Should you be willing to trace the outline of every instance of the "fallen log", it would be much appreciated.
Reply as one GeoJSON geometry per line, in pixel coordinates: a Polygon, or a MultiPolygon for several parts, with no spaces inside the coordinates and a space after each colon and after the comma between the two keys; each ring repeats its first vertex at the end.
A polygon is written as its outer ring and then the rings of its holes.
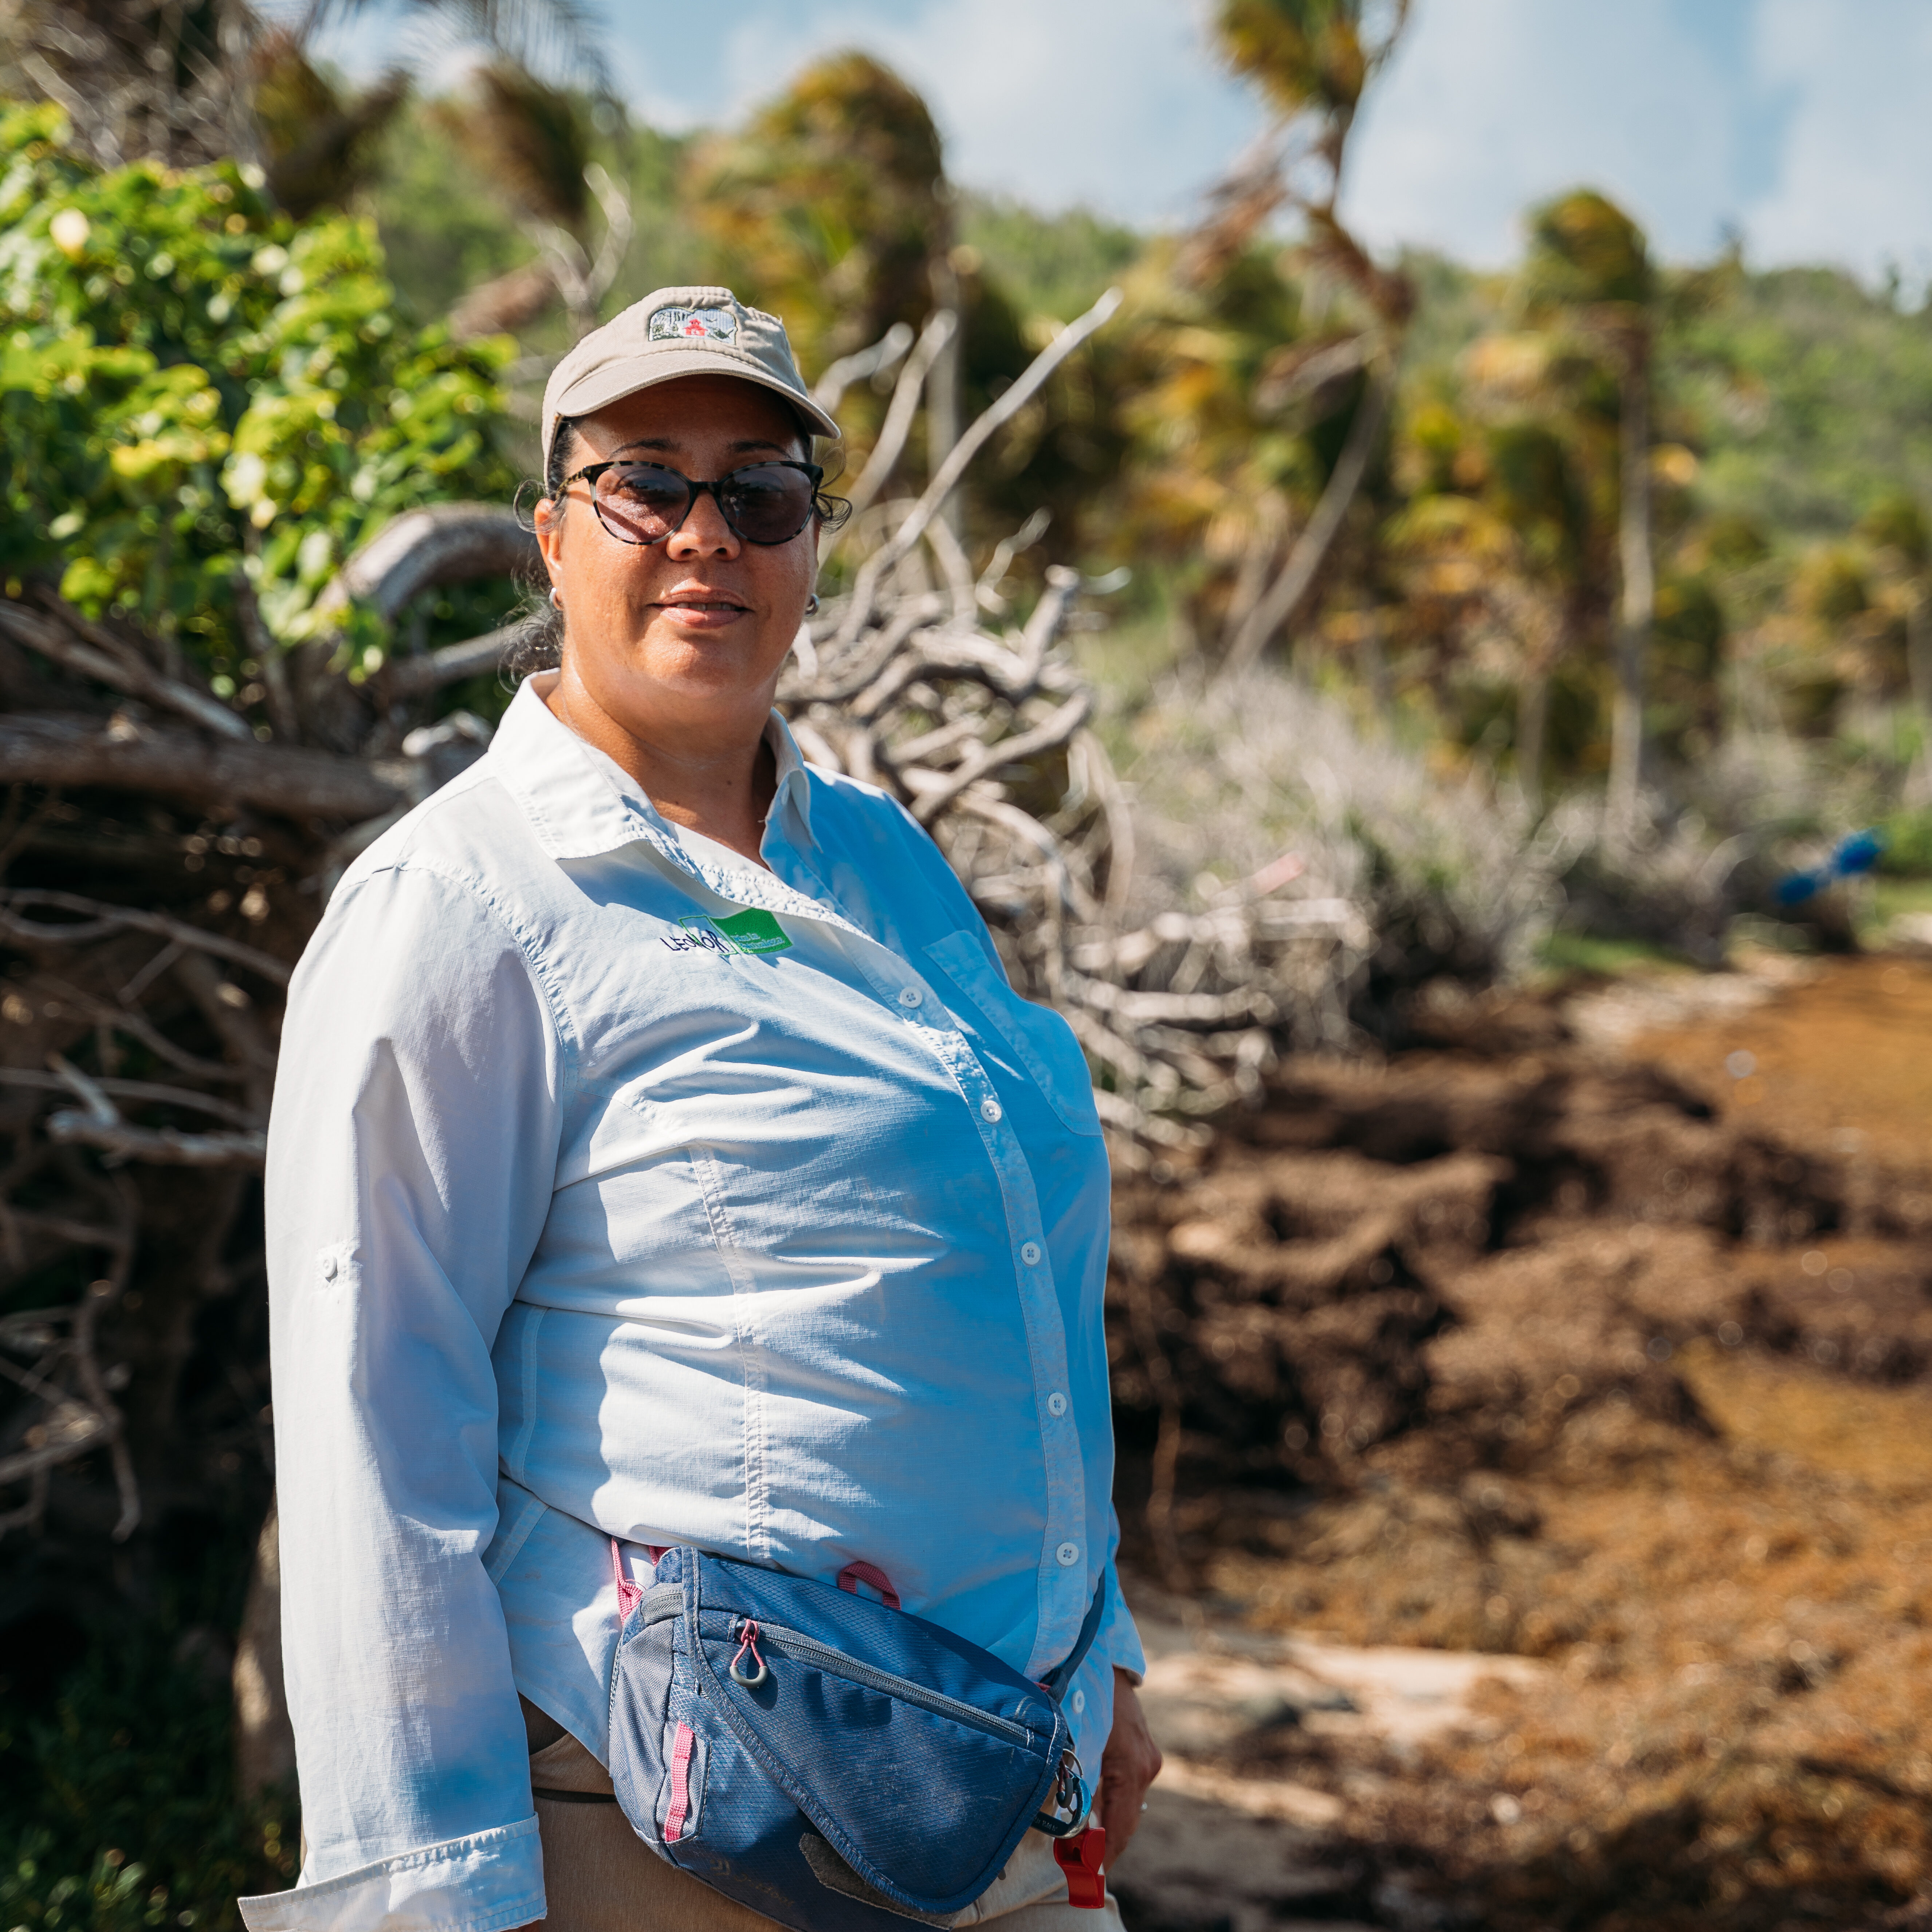
{"type": "Polygon", "coordinates": [[[527,628],[524,620],[518,620],[480,636],[445,646],[419,656],[392,659],[386,668],[388,693],[398,698],[418,697],[450,683],[496,670],[506,652],[527,628]]]}
{"type": "Polygon", "coordinates": [[[370,604],[388,621],[424,590],[446,584],[535,574],[541,568],[541,554],[534,535],[519,524],[512,510],[501,505],[454,502],[412,510],[395,518],[352,555],[324,591],[316,605],[317,615],[326,618],[357,602],[370,604]]]}
{"type": "Polygon", "coordinates": [[[107,720],[56,713],[0,716],[0,782],[140,791],[202,806],[230,802],[292,818],[367,819],[406,802],[398,790],[358,760],[306,748],[224,742],[150,725],[120,713],[107,720]]]}

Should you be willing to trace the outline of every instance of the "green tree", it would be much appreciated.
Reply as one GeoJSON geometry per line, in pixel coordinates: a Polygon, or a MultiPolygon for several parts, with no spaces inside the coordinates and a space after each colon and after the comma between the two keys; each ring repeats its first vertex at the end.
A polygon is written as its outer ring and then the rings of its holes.
{"type": "MultiPolygon", "coordinates": [[[[257,175],[229,162],[177,172],[148,160],[104,171],[69,148],[60,110],[40,105],[0,117],[0,280],[1,572],[11,580],[57,578],[62,594],[91,613],[123,610],[206,668],[223,696],[261,672],[256,701],[268,698],[278,650],[314,633],[316,596],[358,543],[404,508],[453,498],[506,496],[515,475],[498,449],[506,340],[453,345],[441,327],[418,332],[398,310],[371,225],[338,215],[298,226],[270,206],[257,175]]],[[[386,642],[374,620],[352,630],[358,675],[386,642]]]]}
{"type": "Polygon", "coordinates": [[[722,278],[748,297],[783,314],[804,368],[813,373],[878,340],[896,321],[916,326],[936,304],[932,268],[951,247],[950,204],[940,136],[922,98],[897,74],[866,53],[838,53],[806,68],[782,96],[756,112],[741,134],[701,144],[692,154],[686,191],[716,250],[722,278]]]}
{"type": "Polygon", "coordinates": [[[630,195],[593,155],[595,108],[583,94],[549,86],[514,63],[500,61],[483,66],[472,77],[467,100],[440,103],[434,116],[484,179],[490,181],[540,252],[536,279],[527,271],[512,272],[524,311],[512,316],[491,301],[501,284],[473,290],[465,297],[460,332],[481,333],[490,322],[510,326],[536,313],[544,283],[564,299],[575,338],[596,326],[600,304],[618,276],[633,232],[630,195]],[[592,248],[593,204],[604,216],[602,238],[592,248]]]}
{"type": "Polygon", "coordinates": [[[1604,360],[1618,386],[1619,602],[1616,625],[1609,807],[1612,823],[1626,828],[1633,823],[1642,772],[1646,660],[1656,602],[1651,523],[1651,371],[1657,280],[1642,230],[1610,200],[1594,190],[1576,190],[1533,210],[1521,290],[1526,316],[1534,323],[1571,336],[1604,360]]]}
{"type": "Polygon", "coordinates": [[[1438,396],[1420,404],[1402,425],[1398,472],[1405,500],[1388,524],[1384,538],[1401,568],[1411,622],[1446,639],[1449,661],[1438,667],[1445,689],[1460,672],[1490,686],[1504,681],[1516,693],[1514,746],[1517,782],[1533,808],[1541,806],[1545,789],[1552,682],[1573,660],[1587,604],[1592,533],[1588,489],[1573,448],[1549,418],[1506,404],[1498,410],[1480,379],[1484,359],[1472,354],[1460,411],[1438,396]]]}
{"type": "Polygon", "coordinates": [[[1906,670],[1911,694],[1919,715],[1921,744],[1913,790],[1920,800],[1932,798],[1932,616],[1928,616],[1928,599],[1932,599],[1932,526],[1920,502],[1907,491],[1893,490],[1880,500],[1861,521],[1858,533],[1873,552],[1878,574],[1898,609],[1905,639],[1906,670]]]}
{"type": "Polygon", "coordinates": [[[1348,138],[1365,90],[1392,53],[1408,19],[1406,0],[1222,0],[1214,15],[1215,34],[1228,66],[1255,83],[1276,116],[1271,137],[1217,190],[1210,218],[1191,239],[1180,266],[1184,279],[1210,282],[1284,205],[1300,214],[1309,256],[1351,290],[1369,312],[1369,327],[1360,334],[1359,364],[1365,375],[1350,399],[1348,436],[1332,458],[1320,496],[1303,528],[1259,589],[1227,644],[1223,668],[1233,673],[1252,663],[1307,604],[1382,438],[1393,403],[1402,336],[1414,308],[1414,289],[1405,275],[1378,267],[1336,214],[1348,138]]]}
{"type": "MultiPolygon", "coordinates": [[[[172,166],[202,165],[226,155],[264,167],[286,210],[300,218],[325,206],[339,206],[366,177],[371,137],[390,118],[407,89],[406,76],[398,70],[358,97],[347,95],[320,74],[308,58],[316,36],[332,26],[358,22],[376,10],[374,0],[309,0],[292,28],[250,0],[16,0],[0,13],[0,97],[48,100],[65,111],[76,150],[104,168],[148,158],[172,166]]],[[[398,11],[445,43],[481,48],[540,77],[608,93],[608,74],[599,41],[600,21],[584,0],[404,0],[398,11]]]]}

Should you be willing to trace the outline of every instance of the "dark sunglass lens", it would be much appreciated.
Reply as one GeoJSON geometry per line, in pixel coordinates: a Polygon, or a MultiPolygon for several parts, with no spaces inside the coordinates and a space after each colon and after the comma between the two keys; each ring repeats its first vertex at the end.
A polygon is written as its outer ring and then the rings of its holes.
{"type": "Polygon", "coordinates": [[[775,544],[787,542],[802,530],[812,511],[812,487],[809,477],[802,471],[776,464],[754,466],[736,471],[724,479],[719,490],[729,520],[742,536],[754,543],[775,544]]]}
{"type": "Polygon", "coordinates": [[[657,465],[623,465],[606,470],[597,480],[596,502],[602,518],[614,534],[634,542],[652,543],[662,540],[683,519],[690,494],[682,476],[657,465]]]}

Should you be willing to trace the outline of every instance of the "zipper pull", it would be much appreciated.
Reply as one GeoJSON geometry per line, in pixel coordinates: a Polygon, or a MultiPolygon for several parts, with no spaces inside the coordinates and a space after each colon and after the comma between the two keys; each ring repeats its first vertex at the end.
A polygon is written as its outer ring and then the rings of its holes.
{"type": "Polygon", "coordinates": [[[729,1666],[729,1674],[734,1681],[747,1688],[754,1688],[763,1684],[770,1674],[756,1646],[759,1627],[755,1619],[741,1619],[736,1630],[740,1636],[740,1646],[729,1666]],[[740,1668],[748,1650],[756,1666],[755,1674],[747,1674],[740,1668]]]}

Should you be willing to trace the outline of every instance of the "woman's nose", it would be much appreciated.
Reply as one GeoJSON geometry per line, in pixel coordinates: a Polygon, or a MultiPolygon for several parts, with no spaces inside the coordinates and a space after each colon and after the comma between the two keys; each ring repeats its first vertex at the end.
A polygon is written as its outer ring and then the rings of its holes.
{"type": "Polygon", "coordinates": [[[725,519],[713,492],[700,490],[682,524],[667,541],[667,555],[686,559],[703,556],[736,556],[742,542],[725,519]]]}

